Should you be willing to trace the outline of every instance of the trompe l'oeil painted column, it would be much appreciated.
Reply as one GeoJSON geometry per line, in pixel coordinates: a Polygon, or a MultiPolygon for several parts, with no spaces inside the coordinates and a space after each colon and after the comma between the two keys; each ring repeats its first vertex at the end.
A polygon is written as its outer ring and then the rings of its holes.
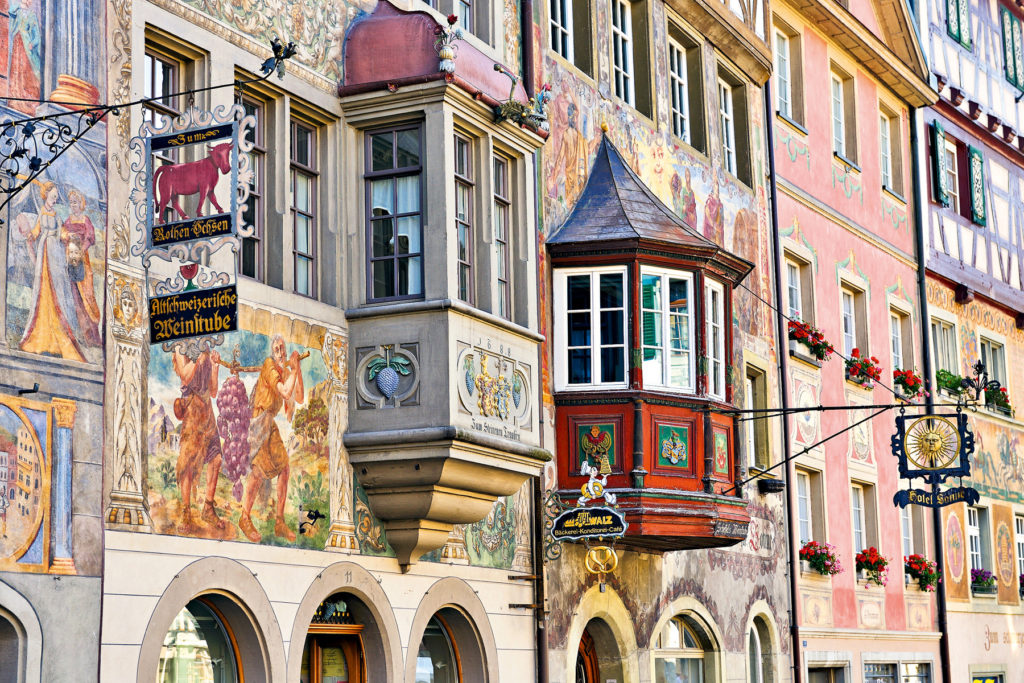
{"type": "Polygon", "coordinates": [[[51,402],[54,414],[56,426],[54,434],[54,459],[52,479],[52,527],[54,551],[49,572],[57,574],[76,574],[72,544],[72,444],[73,430],[77,408],[75,402],[65,399],[54,398],[51,402]]]}

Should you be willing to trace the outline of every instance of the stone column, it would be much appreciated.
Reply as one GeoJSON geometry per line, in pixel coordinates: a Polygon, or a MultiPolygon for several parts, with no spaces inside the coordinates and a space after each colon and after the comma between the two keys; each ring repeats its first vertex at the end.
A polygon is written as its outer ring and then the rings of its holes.
{"type": "Polygon", "coordinates": [[[111,270],[107,276],[108,299],[112,314],[109,328],[112,333],[113,348],[108,350],[108,380],[105,402],[113,409],[106,411],[107,432],[112,438],[110,498],[104,515],[107,529],[152,532],[152,525],[143,486],[145,476],[143,443],[148,430],[148,420],[143,419],[148,350],[145,345],[142,324],[142,282],[128,274],[111,270]]]}
{"type": "Polygon", "coordinates": [[[331,523],[325,549],[348,553],[359,552],[355,531],[353,498],[354,494],[352,469],[341,440],[347,427],[348,407],[347,382],[347,338],[329,331],[325,336],[322,351],[331,382],[331,390],[328,409],[329,415],[329,428],[328,433],[329,459],[330,511],[331,523]]]}
{"type": "Polygon", "coordinates": [[[53,537],[54,553],[49,570],[53,574],[77,575],[73,557],[72,538],[72,435],[77,407],[73,400],[55,398],[51,400],[56,424],[54,437],[53,466],[50,485],[51,491],[51,526],[53,537]]]}
{"type": "Polygon", "coordinates": [[[104,5],[100,0],[43,0],[43,14],[46,18],[44,41],[45,56],[43,92],[49,93],[49,99],[69,102],[94,104],[99,102],[102,73],[100,66],[105,60],[98,28],[103,25],[104,5]]]}

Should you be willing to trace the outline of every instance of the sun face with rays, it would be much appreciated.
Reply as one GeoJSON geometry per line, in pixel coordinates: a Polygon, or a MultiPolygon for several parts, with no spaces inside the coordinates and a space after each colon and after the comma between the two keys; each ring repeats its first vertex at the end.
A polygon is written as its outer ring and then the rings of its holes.
{"type": "Polygon", "coordinates": [[[939,417],[926,417],[914,421],[906,432],[904,446],[908,459],[920,469],[931,470],[943,469],[955,463],[959,455],[960,447],[959,431],[953,423],[947,419],[939,417]]]}

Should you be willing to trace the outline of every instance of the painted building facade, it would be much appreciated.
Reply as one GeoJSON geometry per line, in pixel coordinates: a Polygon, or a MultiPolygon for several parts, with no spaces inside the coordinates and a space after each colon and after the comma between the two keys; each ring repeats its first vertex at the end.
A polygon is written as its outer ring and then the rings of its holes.
{"type": "Polygon", "coordinates": [[[761,407],[777,387],[774,317],[765,302],[772,299],[762,85],[771,71],[764,4],[650,2],[539,3],[540,82],[551,84],[551,137],[542,151],[542,295],[545,337],[545,422],[556,445],[556,458],[545,479],[558,508],[575,506],[590,467],[600,471],[630,527],[617,543],[618,569],[603,577],[587,571],[585,544],[563,544],[546,566],[548,680],[561,682],[791,680],[785,517],[782,498],[744,481],[782,456],[778,422],[738,422],[729,409],[761,407]]]}
{"type": "Polygon", "coordinates": [[[922,117],[921,166],[927,171],[929,192],[924,203],[923,260],[927,274],[927,327],[937,394],[949,401],[957,377],[975,377],[974,365],[981,360],[989,377],[1006,389],[981,395],[981,408],[971,416],[976,439],[970,484],[982,494],[976,506],[958,505],[943,509],[944,571],[950,639],[952,680],[1010,681],[1024,676],[1022,665],[1024,621],[1020,591],[1024,562],[1024,509],[1021,498],[1022,472],[1017,446],[1022,434],[1016,400],[1024,381],[1020,368],[1023,317],[1022,292],[1021,167],[1023,163],[1019,95],[1024,84],[1019,76],[1021,9],[1012,3],[930,3],[922,7],[919,28],[940,98],[922,117]],[[982,569],[992,575],[989,581],[977,580],[982,569]]]}
{"type": "Polygon", "coordinates": [[[782,251],[780,307],[789,320],[815,326],[835,348],[831,356],[791,335],[786,367],[790,407],[847,406],[850,410],[799,413],[790,418],[790,521],[795,533],[794,562],[808,543],[828,544],[843,571],[819,572],[806,560],[798,564],[797,634],[802,681],[937,681],[942,673],[935,597],[904,578],[903,558],[916,553],[935,560],[935,551],[924,507],[895,508],[892,497],[901,486],[890,450],[894,414],[855,407],[894,403],[895,370],[910,370],[922,375],[914,206],[919,194],[910,153],[913,109],[935,101],[910,12],[902,3],[851,2],[847,3],[782,2],[773,6],[775,166],[782,251]],[[857,571],[857,555],[873,548],[888,561],[887,580],[874,583],[870,574],[857,571]],[[867,359],[875,376],[848,369],[857,359],[867,359]]]}
{"type": "Polygon", "coordinates": [[[433,9],[421,2],[340,3],[327,7],[291,2],[281,14],[269,4],[175,2],[112,4],[108,31],[119,51],[109,97],[158,97],[110,138],[111,192],[117,191],[124,250],[109,253],[111,318],[107,395],[106,564],[100,679],[116,681],[125,670],[143,680],[166,680],[198,669],[249,680],[342,681],[499,680],[505,671],[536,668],[533,573],[532,481],[547,457],[539,433],[533,177],[535,151],[545,140],[538,132],[494,121],[493,103],[527,97],[494,63],[518,74],[520,18],[512,5],[433,9]],[[141,238],[135,135],[173,130],[172,116],[191,105],[177,91],[253,78],[276,35],[299,45],[283,76],[195,95],[200,110],[236,106],[255,121],[242,149],[249,157],[245,222],[255,228],[238,253],[238,329],[207,346],[150,344],[139,312],[154,276],[134,246],[141,238]],[[460,29],[454,71],[443,72],[435,44],[442,32],[460,29]],[[206,639],[206,662],[196,652],[197,633],[206,639]],[[451,27],[444,14],[458,11],[460,21],[451,27]]]}
{"type": "MultiPolygon", "coordinates": [[[[99,653],[94,643],[100,624],[102,541],[103,353],[107,197],[105,150],[106,122],[101,122],[85,134],[78,145],[42,171],[5,205],[0,232],[0,423],[0,606],[0,666],[12,680],[71,680],[80,673],[95,679],[99,653]],[[64,641],[81,647],[78,662],[43,651],[43,643],[64,641]],[[68,623],[68,605],[74,605],[76,620],[68,623]]],[[[3,58],[1,119],[8,120],[67,113],[75,106],[99,102],[106,87],[104,40],[97,29],[105,8],[101,1],[76,3],[74,11],[64,3],[42,0],[5,5],[0,13],[3,58]],[[78,44],[63,39],[66,35],[82,35],[78,44]]],[[[41,121],[33,137],[39,142],[57,130],[54,122],[41,121]]]]}

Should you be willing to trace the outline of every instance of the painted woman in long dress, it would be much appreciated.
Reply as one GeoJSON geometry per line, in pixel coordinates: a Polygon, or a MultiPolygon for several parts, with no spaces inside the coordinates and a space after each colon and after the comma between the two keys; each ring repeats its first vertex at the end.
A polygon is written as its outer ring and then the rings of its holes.
{"type": "Polygon", "coordinates": [[[90,331],[81,318],[89,319],[85,310],[75,305],[75,286],[70,280],[65,245],[60,238],[60,224],[55,210],[59,193],[54,182],[42,183],[40,191],[42,202],[38,215],[22,214],[18,216],[18,227],[30,242],[34,261],[32,292],[36,296],[19,346],[21,350],[32,353],[49,355],[84,362],[81,344],[99,345],[98,330],[90,331]]]}
{"type": "Polygon", "coordinates": [[[87,338],[95,337],[97,346],[99,342],[99,332],[100,312],[95,296],[93,269],[88,251],[96,243],[95,228],[86,212],[86,199],[78,189],[71,189],[68,195],[70,214],[63,224],[60,235],[62,243],[66,245],[65,249],[69,277],[72,283],[75,307],[78,312],[87,338]]]}

